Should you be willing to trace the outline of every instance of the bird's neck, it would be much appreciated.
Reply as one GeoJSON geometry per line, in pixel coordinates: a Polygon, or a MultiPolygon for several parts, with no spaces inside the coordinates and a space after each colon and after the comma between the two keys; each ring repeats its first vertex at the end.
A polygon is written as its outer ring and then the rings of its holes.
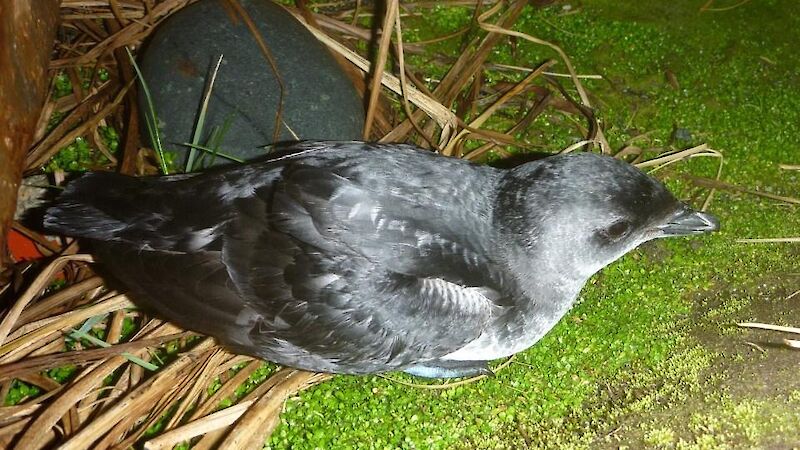
{"type": "Polygon", "coordinates": [[[551,298],[566,299],[571,303],[589,276],[574,263],[577,255],[572,255],[572,245],[562,245],[562,241],[554,242],[547,237],[553,236],[552,230],[546,229],[550,205],[544,204],[539,208],[531,209],[529,197],[537,194],[533,188],[537,183],[536,164],[531,164],[506,172],[496,186],[493,216],[493,246],[510,274],[516,278],[516,284],[522,296],[533,300],[544,295],[551,298]]]}
{"type": "Polygon", "coordinates": [[[556,299],[571,303],[577,296],[582,286],[588,281],[588,277],[573,271],[566,270],[553,263],[560,259],[545,252],[538,253],[535,257],[531,256],[531,252],[516,248],[512,244],[505,247],[505,258],[509,273],[516,274],[516,283],[523,296],[534,301],[541,298],[556,299]]]}

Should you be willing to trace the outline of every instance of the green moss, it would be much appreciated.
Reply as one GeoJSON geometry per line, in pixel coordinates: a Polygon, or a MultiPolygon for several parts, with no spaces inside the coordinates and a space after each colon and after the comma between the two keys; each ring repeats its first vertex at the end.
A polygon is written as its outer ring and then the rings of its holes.
{"type": "Polygon", "coordinates": [[[675,433],[670,427],[660,427],[648,431],[645,435],[645,443],[656,448],[668,448],[672,446],[676,440],[675,433]]]}
{"type": "MultiPolygon", "coordinates": [[[[712,400],[708,405],[700,406],[697,412],[691,415],[688,421],[688,429],[681,432],[671,431],[669,441],[662,440],[666,446],[670,444],[680,449],[733,448],[761,448],[764,443],[791,437],[798,424],[798,417],[782,405],[769,404],[763,401],[747,400],[737,401],[724,394],[721,398],[712,400]]],[[[661,428],[653,428],[645,431],[645,438],[664,438],[667,436],[660,433],[661,428]]]]}
{"type": "Polygon", "coordinates": [[[48,285],[46,293],[49,294],[55,293],[61,289],[66,286],[66,279],[61,278],[63,279],[57,279],[53,281],[48,285]]]}
{"type": "Polygon", "coordinates": [[[62,71],[57,74],[54,79],[54,83],[53,98],[56,99],[63,97],[72,93],[73,89],[72,84],[69,77],[66,73],[62,71]]]}
{"type": "MultiPolygon", "coordinates": [[[[68,74],[64,71],[60,71],[55,76],[53,82],[53,91],[52,95],[53,99],[58,99],[64,97],[73,93],[73,84],[68,74]]],[[[82,67],[78,69],[78,76],[82,89],[88,90],[91,86],[93,75],[90,68],[82,67]]],[[[110,75],[106,68],[98,68],[96,72],[96,78],[100,83],[110,80],[110,75]]]]}
{"type": "Polygon", "coordinates": [[[132,337],[135,332],[138,331],[139,327],[135,320],[130,317],[124,317],[123,322],[120,334],[120,340],[124,341],[128,340],[128,338],[132,337]]]}
{"type": "Polygon", "coordinates": [[[164,428],[177,411],[179,404],[174,404],[176,405],[171,406],[167,411],[163,413],[161,417],[146,430],[143,435],[143,440],[146,440],[159,434],[164,428]]]}
{"type": "Polygon", "coordinates": [[[36,386],[18,380],[14,380],[8,394],[4,400],[4,406],[11,406],[16,405],[29,398],[36,397],[42,393],[41,389],[36,386]]]}
{"type": "Polygon", "coordinates": [[[169,151],[164,151],[163,154],[164,158],[164,162],[167,168],[169,173],[173,174],[183,172],[183,168],[181,164],[179,155],[177,152],[169,151]]]}
{"type": "MultiPolygon", "coordinates": [[[[60,150],[42,169],[46,172],[52,172],[56,170],[62,170],[68,172],[83,172],[87,170],[109,164],[108,158],[96,149],[92,148],[85,137],[79,137],[72,143],[60,150]]],[[[72,82],[67,73],[62,71],[55,75],[53,82],[53,98],[57,99],[72,94],[73,90],[72,82]]],[[[120,138],[116,130],[111,125],[97,129],[106,147],[111,153],[115,153],[119,146],[120,138]]],[[[78,73],[82,87],[85,91],[91,87],[92,77],[91,69],[79,68],[78,73]]],[[[50,131],[62,121],[66,114],[58,111],[53,113],[48,122],[47,130],[50,131]]],[[[107,81],[110,76],[108,71],[104,68],[99,68],[96,73],[96,79],[101,82],[107,81]]]]}
{"type": "Polygon", "coordinates": [[[277,366],[273,363],[263,362],[259,368],[254,371],[242,385],[237,388],[234,392],[235,398],[240,399],[249,393],[269,377],[273,373],[276,371],[277,366]]]}
{"type": "Polygon", "coordinates": [[[57,368],[54,368],[46,371],[46,375],[58,383],[62,384],[69,380],[77,371],[77,366],[72,365],[68,365],[57,368]]]}
{"type": "MultiPolygon", "coordinates": [[[[43,168],[45,172],[52,172],[57,170],[61,170],[67,172],[81,172],[106,165],[110,162],[108,158],[98,150],[92,147],[87,139],[83,137],[77,137],[73,143],[63,148],[54,156],[50,160],[43,168]]],[[[113,127],[108,126],[106,127],[99,127],[99,133],[107,149],[112,153],[116,153],[119,147],[120,138],[117,132],[113,127]]]]}

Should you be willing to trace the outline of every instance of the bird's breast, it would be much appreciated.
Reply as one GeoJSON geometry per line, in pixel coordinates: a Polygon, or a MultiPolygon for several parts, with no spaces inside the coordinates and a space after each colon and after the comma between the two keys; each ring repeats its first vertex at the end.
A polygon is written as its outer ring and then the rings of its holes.
{"type": "Polygon", "coordinates": [[[512,306],[505,308],[484,330],[480,336],[460,349],[445,356],[441,359],[465,361],[487,361],[510,356],[531,347],[553,328],[572,306],[580,290],[580,286],[562,287],[543,287],[533,295],[519,294],[523,298],[517,300],[512,306]]]}

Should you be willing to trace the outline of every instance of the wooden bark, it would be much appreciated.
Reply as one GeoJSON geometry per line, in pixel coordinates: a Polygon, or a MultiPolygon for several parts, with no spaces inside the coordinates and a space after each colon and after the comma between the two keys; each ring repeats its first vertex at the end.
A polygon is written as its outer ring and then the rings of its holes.
{"type": "Polygon", "coordinates": [[[48,66],[56,34],[59,16],[59,0],[0,0],[0,271],[9,261],[6,236],[11,224],[16,206],[17,192],[21,179],[25,155],[32,142],[35,127],[45,100],[48,84],[48,66]]]}

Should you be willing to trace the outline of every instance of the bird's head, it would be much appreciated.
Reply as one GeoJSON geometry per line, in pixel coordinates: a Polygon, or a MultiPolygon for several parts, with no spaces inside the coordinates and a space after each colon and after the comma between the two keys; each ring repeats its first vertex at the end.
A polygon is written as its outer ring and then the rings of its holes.
{"type": "Polygon", "coordinates": [[[506,173],[500,186],[497,209],[494,218],[504,241],[511,242],[516,262],[541,265],[530,269],[576,279],[585,279],[642,243],[656,238],[698,234],[719,230],[718,221],[711,215],[694,210],[676,199],[661,182],[622,161],[606,156],[588,153],[555,156],[520,166],[506,173]]]}

